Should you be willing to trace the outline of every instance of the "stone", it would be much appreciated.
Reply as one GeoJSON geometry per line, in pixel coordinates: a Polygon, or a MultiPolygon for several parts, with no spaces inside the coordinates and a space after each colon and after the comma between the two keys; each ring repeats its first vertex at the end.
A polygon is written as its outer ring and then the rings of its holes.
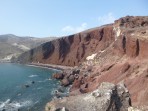
{"type": "Polygon", "coordinates": [[[68,78],[69,83],[72,84],[73,83],[75,79],[74,75],[70,75],[68,78]]]}
{"type": "Polygon", "coordinates": [[[137,108],[132,107],[128,107],[128,111],[144,111],[137,108]]]}
{"type": "Polygon", "coordinates": [[[27,84],[23,85],[25,86],[25,88],[31,87],[27,84]]]}
{"type": "Polygon", "coordinates": [[[64,77],[63,73],[55,73],[55,75],[54,73],[52,77],[56,79],[63,79],[64,77]]]}
{"type": "Polygon", "coordinates": [[[34,82],[36,81],[31,81],[32,84],[36,83],[34,82]]]}
{"type": "Polygon", "coordinates": [[[67,78],[63,78],[65,79],[61,80],[61,85],[66,87],[66,86],[70,85],[70,83],[67,78]]]}
{"type": "Polygon", "coordinates": [[[78,69],[76,69],[72,71],[73,76],[75,74],[79,74],[80,70],[78,69]]]}
{"type": "Polygon", "coordinates": [[[60,87],[56,90],[58,90],[58,92],[60,92],[64,93],[65,91],[64,87],[60,86],[62,87],[60,87]]]}

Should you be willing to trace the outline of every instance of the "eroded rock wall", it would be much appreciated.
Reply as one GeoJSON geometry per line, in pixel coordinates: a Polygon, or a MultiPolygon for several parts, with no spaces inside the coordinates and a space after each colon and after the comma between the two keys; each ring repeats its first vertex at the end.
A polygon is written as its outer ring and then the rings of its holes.
{"type": "Polygon", "coordinates": [[[73,66],[78,65],[85,60],[87,56],[91,55],[91,54],[100,51],[98,50],[103,50],[109,46],[114,40],[114,35],[112,25],[107,25],[107,26],[96,28],[73,35],[61,38],[41,45],[41,46],[31,50],[30,51],[23,54],[18,58],[18,61],[25,63],[28,62],[35,62],[46,63],[62,65],[73,66]]]}

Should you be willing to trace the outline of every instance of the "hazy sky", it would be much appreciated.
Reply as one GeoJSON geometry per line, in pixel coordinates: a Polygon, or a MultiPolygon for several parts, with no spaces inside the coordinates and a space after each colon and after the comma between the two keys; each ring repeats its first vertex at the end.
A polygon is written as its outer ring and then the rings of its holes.
{"type": "Polygon", "coordinates": [[[87,29],[105,24],[113,22],[114,20],[124,16],[129,15],[148,16],[148,0],[0,0],[0,34],[15,34],[19,36],[31,36],[40,37],[55,36],[59,36],[71,34],[87,29]]]}

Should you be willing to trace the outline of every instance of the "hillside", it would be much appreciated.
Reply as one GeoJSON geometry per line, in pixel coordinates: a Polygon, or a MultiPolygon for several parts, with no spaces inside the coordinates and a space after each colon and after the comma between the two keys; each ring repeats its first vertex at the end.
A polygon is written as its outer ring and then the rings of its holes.
{"type": "Polygon", "coordinates": [[[48,42],[44,44],[21,55],[18,60],[21,62],[34,62],[47,63],[72,66],[78,65],[81,62],[85,60],[87,56],[91,54],[100,51],[98,50],[103,50],[109,46],[114,40],[114,36],[112,28],[112,25],[107,25],[109,26],[106,26],[95,28],[92,30],[85,31],[74,35],[72,35],[48,42]]]}
{"type": "Polygon", "coordinates": [[[65,86],[72,84],[72,86],[70,90],[70,94],[73,95],[90,92],[96,89],[103,82],[110,82],[116,84],[120,82],[124,82],[128,89],[131,95],[132,104],[135,106],[148,106],[148,87],[147,89],[148,83],[148,53],[147,49],[148,45],[148,16],[127,16],[115,21],[115,23],[95,28],[79,33],[65,37],[45,43],[40,46],[22,54],[22,55],[18,57],[18,61],[22,63],[39,63],[54,64],[72,66],[78,66],[73,69],[77,71],[70,71],[65,74],[65,72],[63,73],[63,77],[60,83],[65,86]]]}
{"type": "Polygon", "coordinates": [[[5,34],[7,35],[0,35],[0,60],[10,60],[12,56],[16,56],[22,53],[38,46],[41,45],[41,44],[51,40],[56,39],[53,37],[43,38],[27,37],[20,37],[15,35],[9,34],[5,34]]]}

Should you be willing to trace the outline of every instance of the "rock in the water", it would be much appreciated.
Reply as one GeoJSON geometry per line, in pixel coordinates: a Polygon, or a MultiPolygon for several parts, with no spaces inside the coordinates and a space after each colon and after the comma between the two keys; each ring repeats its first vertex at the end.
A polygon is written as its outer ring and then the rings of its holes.
{"type": "Polygon", "coordinates": [[[52,77],[56,79],[63,79],[64,77],[63,73],[55,73],[55,75],[54,73],[52,77]]]}
{"type": "Polygon", "coordinates": [[[36,81],[31,81],[32,84],[36,83],[34,82],[36,81]]]}
{"type": "Polygon", "coordinates": [[[25,88],[31,87],[27,84],[23,85],[25,86],[25,88]]]}
{"type": "MultiPolygon", "coordinates": [[[[52,101],[46,104],[45,111],[57,111],[58,109],[62,109],[63,107],[68,110],[71,111],[128,111],[128,107],[131,105],[130,100],[129,93],[128,91],[123,84],[114,85],[114,84],[104,82],[104,83],[101,84],[100,87],[92,92],[87,94],[83,94],[75,96],[66,97],[62,99],[57,99],[52,101]],[[50,106],[50,110],[48,110],[49,108],[50,106]]],[[[63,110],[58,110],[61,111],[63,110]]]]}
{"type": "Polygon", "coordinates": [[[60,92],[64,93],[65,91],[64,87],[60,86],[62,87],[60,87],[56,90],[58,90],[58,92],[60,92]]]}

